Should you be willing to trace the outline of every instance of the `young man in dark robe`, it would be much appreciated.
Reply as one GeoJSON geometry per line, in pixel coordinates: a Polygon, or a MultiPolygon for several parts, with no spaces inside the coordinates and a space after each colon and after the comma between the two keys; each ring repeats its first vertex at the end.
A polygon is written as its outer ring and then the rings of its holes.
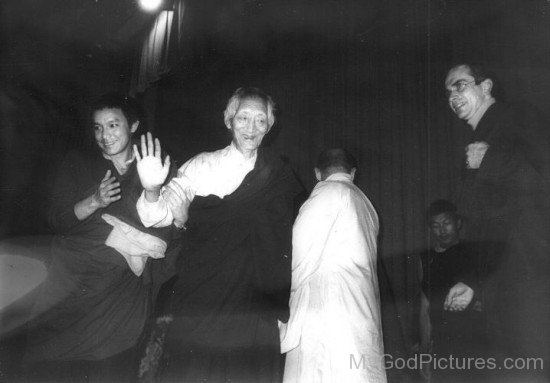
{"type": "Polygon", "coordinates": [[[137,104],[131,99],[120,94],[108,94],[99,98],[91,107],[92,128],[96,146],[93,151],[73,151],[68,154],[59,170],[51,197],[49,220],[56,234],[51,243],[51,260],[46,281],[24,298],[24,306],[16,302],[19,315],[11,315],[21,319],[22,329],[27,331],[27,342],[23,369],[26,381],[85,382],[130,382],[137,376],[139,351],[138,346],[151,309],[155,292],[163,280],[162,269],[151,263],[160,262],[150,258],[163,258],[172,234],[170,228],[147,228],[142,225],[135,207],[142,190],[132,150],[132,136],[139,124],[137,104]]]}

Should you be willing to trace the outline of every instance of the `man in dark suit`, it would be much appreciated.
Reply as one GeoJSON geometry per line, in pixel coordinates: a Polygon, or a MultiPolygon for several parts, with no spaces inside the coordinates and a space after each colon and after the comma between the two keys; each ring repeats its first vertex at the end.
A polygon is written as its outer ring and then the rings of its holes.
{"type": "Polygon", "coordinates": [[[463,64],[453,67],[448,73],[445,82],[450,107],[460,120],[465,121],[472,133],[466,149],[465,167],[460,200],[460,210],[470,219],[467,239],[483,244],[487,260],[480,271],[484,277],[484,307],[487,311],[488,326],[493,336],[497,350],[502,356],[543,358],[548,363],[550,352],[550,218],[548,206],[548,183],[550,171],[549,151],[550,143],[547,132],[534,123],[526,123],[528,116],[517,112],[493,96],[494,82],[481,65],[463,64]],[[495,266],[494,259],[499,259],[495,266]]]}

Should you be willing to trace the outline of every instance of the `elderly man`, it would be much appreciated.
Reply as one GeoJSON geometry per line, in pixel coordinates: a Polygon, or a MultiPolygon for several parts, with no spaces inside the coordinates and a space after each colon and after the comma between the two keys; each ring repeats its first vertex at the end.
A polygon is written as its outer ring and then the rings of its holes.
{"type": "Polygon", "coordinates": [[[182,249],[176,267],[177,280],[174,285],[168,311],[175,317],[167,332],[167,364],[164,368],[163,381],[254,382],[272,382],[281,380],[280,349],[277,319],[286,321],[288,317],[288,296],[290,288],[291,244],[294,198],[301,189],[288,164],[276,155],[260,147],[262,141],[275,122],[273,100],[257,88],[240,88],[231,96],[224,113],[225,123],[232,136],[232,142],[225,148],[212,152],[199,154],[185,163],[161,194],[161,185],[166,175],[166,164],[161,164],[160,143],[142,137],[141,156],[135,148],[139,172],[144,191],[136,207],[145,226],[160,227],[173,224],[185,231],[182,236],[182,249]]]}
{"type": "Polygon", "coordinates": [[[449,104],[454,113],[468,124],[472,132],[470,143],[466,149],[466,166],[461,200],[462,210],[470,220],[468,239],[483,243],[487,257],[501,259],[496,271],[488,275],[485,281],[485,303],[489,324],[501,353],[518,357],[541,357],[547,360],[550,354],[550,227],[548,209],[547,185],[550,166],[548,159],[549,140],[547,135],[534,124],[525,124],[526,118],[513,112],[512,108],[498,102],[492,95],[493,81],[480,66],[464,64],[451,68],[445,81],[449,104]]]}
{"type": "Polygon", "coordinates": [[[383,350],[378,279],[376,269],[378,222],[378,216],[369,200],[353,183],[356,167],[354,159],[343,149],[329,149],[320,154],[315,172],[319,182],[308,199],[301,208],[293,229],[293,250],[292,289],[290,303],[291,316],[288,325],[281,325],[281,351],[287,354],[284,377],[285,382],[387,382],[383,364],[383,350]]]}

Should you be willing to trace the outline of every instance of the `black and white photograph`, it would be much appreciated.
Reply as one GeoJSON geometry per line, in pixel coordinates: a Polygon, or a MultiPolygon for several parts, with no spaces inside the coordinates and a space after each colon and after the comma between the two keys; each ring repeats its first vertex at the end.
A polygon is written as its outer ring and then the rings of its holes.
{"type": "Polygon", "coordinates": [[[0,383],[550,383],[550,0],[1,0],[0,5],[0,383]]]}

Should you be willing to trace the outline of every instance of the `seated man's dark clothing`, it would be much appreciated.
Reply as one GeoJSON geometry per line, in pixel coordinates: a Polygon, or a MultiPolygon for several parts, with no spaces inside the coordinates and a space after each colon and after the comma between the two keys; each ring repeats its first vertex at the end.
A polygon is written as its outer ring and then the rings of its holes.
{"type": "Polygon", "coordinates": [[[443,252],[437,252],[432,249],[421,255],[423,273],[422,288],[424,293],[429,301],[430,313],[430,319],[432,327],[433,353],[440,355],[456,355],[473,356],[481,351],[484,324],[481,313],[481,303],[477,298],[479,287],[477,281],[477,250],[474,245],[463,243],[459,243],[450,247],[443,252]],[[474,290],[475,294],[474,298],[465,311],[449,311],[444,309],[444,302],[449,291],[457,282],[462,282],[474,290]]]}
{"type": "Polygon", "coordinates": [[[164,279],[164,268],[156,264],[158,260],[148,260],[142,273],[138,276],[131,269],[122,254],[105,243],[114,227],[103,218],[107,214],[150,236],[168,242],[172,234],[170,228],[144,228],[139,219],[135,206],[141,187],[134,161],[124,175],[119,174],[113,164],[99,154],[71,152],[63,164],[56,181],[50,218],[53,226],[58,232],[51,245],[52,261],[46,281],[33,292],[30,310],[36,316],[28,323],[27,346],[25,358],[27,375],[29,381],[93,381],[127,381],[137,370],[137,356],[135,352],[150,313],[156,289],[164,279]],[[99,210],[83,221],[79,221],[74,212],[74,204],[97,189],[97,182],[108,169],[116,176],[122,190],[121,199],[105,208],[99,210]]]}

